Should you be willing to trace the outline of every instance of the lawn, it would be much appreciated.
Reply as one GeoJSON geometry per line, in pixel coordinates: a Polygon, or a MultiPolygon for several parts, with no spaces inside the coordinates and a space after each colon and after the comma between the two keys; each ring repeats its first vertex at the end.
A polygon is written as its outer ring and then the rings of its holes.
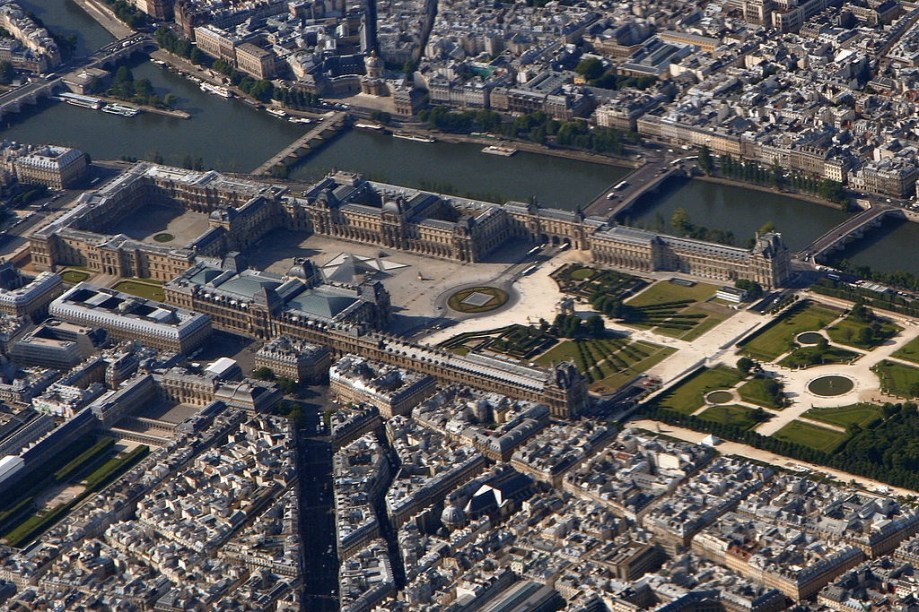
{"type": "Polygon", "coordinates": [[[447,302],[448,307],[458,312],[469,314],[475,314],[487,312],[494,310],[505,304],[508,298],[507,293],[499,288],[486,286],[480,286],[460,290],[450,296],[447,302]],[[463,302],[475,294],[480,294],[483,296],[489,296],[491,299],[481,304],[467,303],[463,302]]]}
{"type": "Polygon", "coordinates": [[[848,429],[854,423],[865,429],[872,421],[882,418],[881,406],[868,403],[859,403],[850,406],[821,408],[813,408],[804,413],[803,416],[813,420],[819,421],[843,427],[848,429]]]}
{"type": "Polygon", "coordinates": [[[689,287],[667,281],[659,281],[643,291],[634,298],[628,301],[629,306],[637,307],[660,304],[685,300],[691,300],[697,302],[703,301],[713,296],[717,290],[716,286],[703,283],[698,283],[689,287]]]}
{"type": "Polygon", "coordinates": [[[917,337],[895,352],[893,354],[894,357],[917,363],[919,363],[919,337],[917,337]]]}
{"type": "Polygon", "coordinates": [[[919,397],[919,368],[912,367],[887,360],[883,360],[872,368],[880,379],[882,389],[887,393],[906,398],[919,397]]]}
{"type": "Polygon", "coordinates": [[[157,301],[163,301],[165,296],[162,285],[152,282],[133,280],[126,280],[118,283],[112,288],[119,291],[140,297],[157,301]]]}
{"type": "Polygon", "coordinates": [[[714,294],[717,288],[712,285],[697,283],[690,287],[666,281],[660,281],[647,289],[627,303],[628,308],[625,323],[643,329],[653,329],[660,334],[689,341],[699,337],[729,317],[734,312],[723,306],[703,302],[714,294]]]}
{"type": "Polygon", "coordinates": [[[89,279],[91,275],[89,272],[78,270],[68,269],[63,271],[60,275],[64,283],[66,283],[75,285],[89,279]]]}
{"type": "Polygon", "coordinates": [[[780,361],[780,365],[792,368],[806,368],[817,365],[822,365],[840,363],[847,363],[861,356],[860,354],[835,346],[829,346],[823,350],[817,346],[808,346],[796,349],[789,355],[780,361]]]}
{"type": "Polygon", "coordinates": [[[777,357],[791,350],[794,346],[794,339],[803,331],[818,331],[840,316],[837,311],[811,302],[807,302],[792,311],[788,310],[771,324],[761,330],[741,345],[743,351],[752,357],[764,361],[772,361],[777,357]]]}
{"type": "Polygon", "coordinates": [[[772,436],[777,439],[791,443],[810,447],[823,452],[832,453],[849,436],[844,433],[796,420],[787,424],[772,436]]]}
{"type": "Polygon", "coordinates": [[[730,389],[742,379],[740,372],[736,369],[723,366],[718,366],[711,369],[703,368],[680,383],[659,399],[658,403],[661,407],[686,414],[690,414],[703,405],[705,396],[708,392],[718,389],[730,389]]]}
{"type": "Polygon", "coordinates": [[[636,343],[637,346],[651,350],[650,355],[611,375],[596,382],[590,386],[590,390],[596,393],[604,393],[613,391],[626,384],[640,374],[645,372],[676,352],[676,349],[647,343],[636,343]]]}
{"type": "Polygon", "coordinates": [[[698,415],[699,418],[705,420],[746,429],[751,429],[769,418],[769,415],[763,411],[759,412],[750,408],[734,404],[720,405],[714,406],[704,411],[698,415]]]}
{"type": "Polygon", "coordinates": [[[833,342],[867,350],[872,350],[898,334],[903,329],[891,322],[879,321],[880,325],[876,333],[868,335],[867,341],[862,341],[863,330],[870,329],[869,324],[849,316],[826,330],[833,342]]]}
{"type": "Polygon", "coordinates": [[[632,342],[621,336],[610,336],[602,339],[588,339],[568,340],[560,343],[535,360],[537,364],[545,366],[553,362],[573,361],[581,372],[586,375],[593,391],[600,393],[615,390],[643,372],[652,367],[673,353],[675,349],[644,342],[632,342]]]}
{"type": "Polygon", "coordinates": [[[785,407],[777,401],[776,396],[770,388],[778,385],[781,392],[781,384],[773,379],[761,378],[755,378],[738,387],[738,392],[740,396],[744,401],[768,408],[777,409],[781,409],[785,407]]]}

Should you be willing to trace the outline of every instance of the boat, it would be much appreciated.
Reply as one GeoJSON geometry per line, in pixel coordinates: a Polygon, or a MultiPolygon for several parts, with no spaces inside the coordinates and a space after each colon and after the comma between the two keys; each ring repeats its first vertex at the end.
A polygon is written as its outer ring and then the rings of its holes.
{"type": "Polygon", "coordinates": [[[489,145],[482,149],[483,153],[508,157],[512,156],[518,152],[517,148],[510,147],[506,147],[494,145],[489,145]]]}
{"type": "Polygon", "coordinates": [[[103,105],[103,101],[99,98],[66,92],[59,94],[58,98],[68,104],[85,108],[89,108],[95,110],[101,109],[103,105]]]}
{"type": "Polygon", "coordinates": [[[266,111],[270,114],[277,117],[282,118],[286,117],[287,113],[281,109],[271,108],[267,108],[266,111]]]}
{"type": "Polygon", "coordinates": [[[205,82],[201,82],[200,87],[201,91],[214,94],[229,99],[233,97],[233,93],[226,88],[221,86],[215,85],[205,82]]]}
{"type": "Polygon", "coordinates": [[[384,126],[378,124],[362,122],[358,122],[354,124],[355,128],[372,130],[377,131],[382,131],[385,129],[384,126]]]}
{"type": "Polygon", "coordinates": [[[393,132],[393,137],[401,139],[408,140],[415,142],[424,143],[432,143],[436,142],[436,139],[430,136],[413,134],[402,132],[393,132]]]}
{"type": "Polygon", "coordinates": [[[102,112],[129,117],[135,116],[143,112],[139,109],[131,106],[114,103],[108,103],[102,108],[102,112]]]}
{"type": "Polygon", "coordinates": [[[313,123],[313,120],[308,118],[302,117],[291,117],[287,120],[292,123],[303,124],[309,124],[313,123]]]}

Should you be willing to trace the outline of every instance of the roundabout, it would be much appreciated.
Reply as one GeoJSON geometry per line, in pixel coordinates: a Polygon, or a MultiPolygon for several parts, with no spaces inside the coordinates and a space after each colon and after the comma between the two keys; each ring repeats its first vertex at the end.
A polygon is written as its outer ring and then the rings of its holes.
{"type": "Polygon", "coordinates": [[[478,314],[490,312],[498,309],[508,301],[508,294],[505,290],[489,286],[477,286],[464,288],[454,292],[447,300],[447,306],[452,310],[464,314],[478,314]]]}

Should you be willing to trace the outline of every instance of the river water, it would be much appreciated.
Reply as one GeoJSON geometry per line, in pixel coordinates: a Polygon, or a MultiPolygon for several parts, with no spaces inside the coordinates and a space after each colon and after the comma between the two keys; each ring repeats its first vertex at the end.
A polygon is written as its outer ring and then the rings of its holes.
{"type": "MultiPolygon", "coordinates": [[[[80,148],[96,159],[150,158],[158,152],[166,163],[180,165],[189,156],[202,159],[205,166],[227,171],[250,172],[303,133],[307,127],[281,120],[237,100],[227,100],[201,92],[197,84],[148,62],[133,67],[135,78],[149,78],[161,95],[170,92],[179,97],[178,107],[191,113],[189,121],[145,113],[131,119],[48,101],[17,116],[11,114],[0,132],[3,138],[32,143],[55,143],[80,148]]],[[[488,199],[527,200],[534,196],[545,206],[572,209],[585,204],[628,174],[626,169],[522,152],[510,158],[483,154],[479,144],[415,143],[378,133],[351,130],[336,138],[295,168],[291,177],[306,180],[318,179],[332,169],[359,171],[371,179],[488,199]]],[[[642,199],[626,216],[628,223],[654,228],[662,221],[667,229],[673,211],[679,207],[686,209],[695,224],[732,231],[741,246],[766,222],[772,222],[795,251],[844,219],[844,212],[777,194],[697,181],[668,184],[661,192],[642,199]]],[[[842,254],[854,262],[885,270],[905,269],[919,275],[919,258],[908,256],[919,242],[919,225],[909,223],[885,225],[885,229],[873,233],[842,254]]],[[[34,11],[55,33],[78,35],[77,55],[86,55],[114,38],[70,0],[19,0],[28,9],[34,11]]]]}

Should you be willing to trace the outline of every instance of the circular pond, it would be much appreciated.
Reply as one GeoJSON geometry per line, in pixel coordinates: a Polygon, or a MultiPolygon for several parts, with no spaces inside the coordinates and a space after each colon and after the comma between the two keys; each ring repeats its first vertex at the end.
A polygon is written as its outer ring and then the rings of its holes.
{"type": "Polygon", "coordinates": [[[797,340],[800,344],[805,345],[815,345],[819,343],[826,338],[822,334],[815,332],[805,332],[797,335],[797,340]]]}
{"type": "Polygon", "coordinates": [[[847,393],[853,389],[855,385],[854,381],[848,377],[837,375],[820,376],[807,384],[808,391],[815,395],[827,397],[837,396],[847,393]]]}
{"type": "Polygon", "coordinates": [[[706,398],[709,403],[718,404],[723,404],[729,402],[733,400],[733,392],[722,390],[714,391],[708,394],[706,398]]]}

